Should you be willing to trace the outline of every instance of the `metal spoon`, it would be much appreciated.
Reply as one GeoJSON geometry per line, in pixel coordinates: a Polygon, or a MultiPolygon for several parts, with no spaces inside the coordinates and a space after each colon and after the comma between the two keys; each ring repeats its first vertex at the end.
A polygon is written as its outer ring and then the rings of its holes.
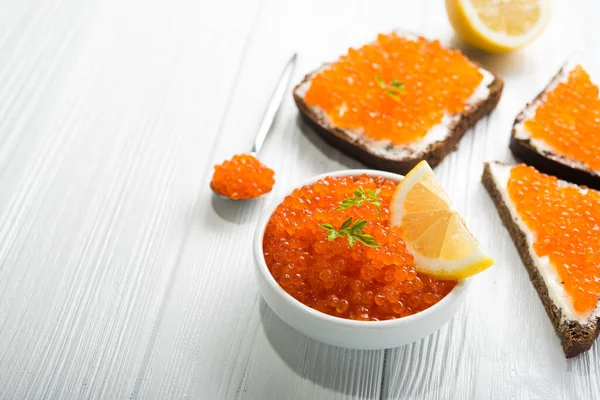
{"type": "MultiPolygon", "coordinates": [[[[276,115],[278,111],[291,78],[296,64],[297,55],[295,52],[288,61],[280,77],[264,115],[261,123],[258,129],[251,151],[247,154],[257,157],[266,139],[276,115]]],[[[225,199],[231,199],[216,192],[212,186],[212,181],[211,184],[211,188],[215,194],[225,199]]],[[[258,198],[268,193],[267,191],[260,196],[252,199],[258,198]]],[[[247,199],[238,199],[242,201],[247,199]]]]}

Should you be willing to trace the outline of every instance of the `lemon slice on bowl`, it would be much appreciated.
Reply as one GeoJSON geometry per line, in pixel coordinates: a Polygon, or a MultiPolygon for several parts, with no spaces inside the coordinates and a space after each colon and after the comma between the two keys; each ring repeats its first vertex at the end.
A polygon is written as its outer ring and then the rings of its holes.
{"type": "Polygon", "coordinates": [[[462,216],[453,210],[447,195],[436,179],[434,173],[426,161],[420,161],[406,176],[399,184],[390,201],[390,226],[400,225],[403,229],[403,238],[409,251],[414,255],[416,269],[422,272],[443,279],[463,279],[478,273],[484,270],[493,264],[493,260],[482,252],[478,242],[467,228],[462,216]]]}
{"type": "Polygon", "coordinates": [[[470,45],[492,53],[508,52],[519,48],[534,40],[544,29],[550,19],[550,0],[446,0],[446,7],[449,20],[459,36],[470,45]]]}

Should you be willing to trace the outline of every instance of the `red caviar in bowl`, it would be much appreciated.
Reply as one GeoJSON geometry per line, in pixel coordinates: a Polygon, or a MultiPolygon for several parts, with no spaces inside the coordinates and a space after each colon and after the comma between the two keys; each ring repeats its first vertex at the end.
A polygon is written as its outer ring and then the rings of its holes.
{"type": "Polygon", "coordinates": [[[249,154],[234,155],[233,158],[215,166],[211,186],[214,191],[223,196],[236,200],[256,198],[266,193],[270,192],[274,184],[274,171],[263,164],[255,157],[249,154]]]}
{"type": "Polygon", "coordinates": [[[454,288],[457,282],[441,280],[419,273],[415,270],[413,257],[407,250],[401,238],[402,231],[400,227],[388,228],[389,202],[397,183],[388,179],[363,175],[359,177],[328,177],[313,184],[294,190],[276,209],[266,227],[263,243],[263,251],[266,263],[272,275],[284,290],[305,305],[330,315],[349,319],[371,321],[394,319],[414,314],[430,307],[438,302],[454,288]],[[350,217],[355,225],[360,220],[366,221],[362,234],[372,237],[379,247],[370,247],[359,241],[351,245],[345,236],[339,236],[332,240],[328,239],[328,230],[321,226],[329,224],[339,231],[350,217]],[[366,200],[360,204],[339,209],[344,199],[356,199],[356,189],[362,190],[366,200]]]}

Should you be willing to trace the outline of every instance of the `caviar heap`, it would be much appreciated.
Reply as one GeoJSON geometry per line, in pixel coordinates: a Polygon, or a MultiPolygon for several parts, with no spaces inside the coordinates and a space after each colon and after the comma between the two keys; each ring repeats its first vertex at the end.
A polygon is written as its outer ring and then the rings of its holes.
{"type": "Polygon", "coordinates": [[[578,64],[569,74],[567,80],[558,84],[553,90],[546,94],[545,98],[538,106],[533,117],[525,121],[525,126],[533,138],[544,141],[557,152],[570,158],[584,163],[591,169],[600,171],[600,141],[597,136],[600,131],[600,101],[598,87],[592,83],[588,73],[578,64]]]}
{"type": "Polygon", "coordinates": [[[423,138],[432,127],[441,123],[445,114],[454,114],[464,111],[468,100],[484,78],[479,69],[458,51],[442,47],[438,41],[428,41],[423,38],[408,39],[393,33],[388,35],[379,35],[375,42],[356,49],[349,49],[348,54],[315,75],[305,96],[306,103],[324,110],[336,126],[363,131],[372,138],[389,140],[395,144],[404,144],[423,138]]]}
{"type": "Polygon", "coordinates": [[[234,155],[233,158],[215,166],[211,186],[216,193],[235,200],[256,198],[265,193],[270,192],[274,184],[274,171],[263,164],[256,158],[249,154],[234,155]]]}
{"type": "Polygon", "coordinates": [[[589,312],[596,306],[600,292],[600,192],[589,189],[584,189],[562,183],[555,177],[543,174],[533,168],[521,164],[512,168],[508,184],[508,191],[518,213],[528,228],[537,234],[533,248],[539,257],[549,257],[551,264],[555,267],[567,293],[572,297],[575,311],[582,314],[589,312]]]}
{"type": "Polygon", "coordinates": [[[283,289],[305,305],[334,316],[351,319],[373,321],[399,318],[419,312],[435,304],[454,288],[456,281],[439,280],[417,272],[413,264],[413,257],[407,250],[401,238],[401,227],[388,228],[389,206],[390,198],[396,188],[396,182],[379,177],[375,178],[364,175],[359,177],[328,177],[313,184],[297,189],[278,206],[268,224],[264,235],[263,250],[267,265],[273,276],[283,289]]]}

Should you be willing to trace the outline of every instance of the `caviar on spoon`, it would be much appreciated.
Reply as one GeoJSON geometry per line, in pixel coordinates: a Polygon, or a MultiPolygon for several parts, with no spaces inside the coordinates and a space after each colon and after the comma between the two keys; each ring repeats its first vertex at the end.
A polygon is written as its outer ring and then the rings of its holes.
{"type": "Polygon", "coordinates": [[[245,200],[257,198],[271,191],[274,184],[274,171],[266,166],[258,160],[257,156],[269,132],[282,100],[296,64],[297,55],[293,54],[288,61],[275,89],[257,133],[252,149],[249,153],[236,155],[230,160],[226,160],[222,164],[214,166],[214,172],[211,183],[211,188],[217,195],[234,200],[245,200]]]}

